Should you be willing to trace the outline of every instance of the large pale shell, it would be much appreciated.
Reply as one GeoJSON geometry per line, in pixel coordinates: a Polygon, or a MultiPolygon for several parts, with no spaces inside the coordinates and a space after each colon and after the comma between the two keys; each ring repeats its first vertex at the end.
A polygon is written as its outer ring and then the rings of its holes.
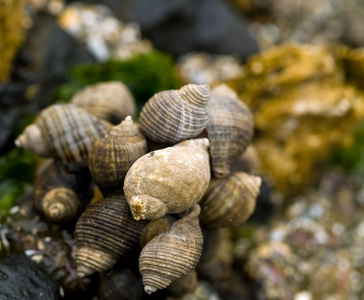
{"type": "Polygon", "coordinates": [[[130,212],[128,205],[123,196],[111,197],[104,198],[94,203],[87,208],[81,216],[78,221],[75,228],[75,236],[76,248],[75,255],[78,273],[80,277],[86,276],[95,272],[104,271],[112,267],[118,259],[128,254],[134,246],[138,246],[145,223],[135,221],[130,212]]]}
{"type": "Polygon", "coordinates": [[[236,172],[225,178],[212,178],[208,189],[200,202],[201,209],[200,220],[201,226],[215,227],[228,226],[238,226],[247,220],[253,212],[255,208],[257,195],[259,195],[260,187],[262,181],[260,177],[247,174],[243,172],[236,172]]]}
{"type": "Polygon", "coordinates": [[[167,148],[151,152],[143,156],[136,161],[129,170],[125,178],[124,185],[124,190],[126,198],[130,206],[133,216],[136,220],[143,219],[156,219],[161,217],[167,213],[179,213],[185,211],[200,200],[207,188],[210,180],[210,173],[208,149],[209,141],[205,138],[200,139],[188,140],[167,148]]]}
{"type": "Polygon", "coordinates": [[[168,231],[157,236],[150,241],[143,249],[140,255],[139,262],[139,268],[143,278],[144,289],[146,293],[150,294],[158,289],[166,288],[171,282],[182,277],[195,268],[201,256],[203,241],[201,230],[199,225],[198,216],[200,212],[199,204],[195,204],[190,210],[186,216],[175,222],[168,231]]]}
{"type": "Polygon", "coordinates": [[[62,104],[55,104],[41,111],[34,124],[29,125],[21,135],[17,139],[15,143],[18,147],[22,147],[33,151],[42,156],[49,156],[64,163],[86,163],[89,151],[91,150],[95,141],[100,139],[108,133],[109,127],[106,122],[101,120],[82,109],[72,105],[62,104]]]}
{"type": "Polygon", "coordinates": [[[112,128],[107,136],[96,142],[89,156],[89,167],[92,177],[97,185],[104,194],[110,193],[114,193],[117,191],[122,191],[123,185],[123,181],[127,172],[131,166],[136,160],[147,152],[147,144],[146,140],[140,131],[138,125],[133,122],[132,118],[129,115],[124,121],[112,128]]]}
{"type": "Polygon", "coordinates": [[[210,150],[212,167],[212,171],[215,177],[226,177],[230,172],[230,164],[234,158],[238,157],[246,148],[250,143],[253,136],[254,125],[253,120],[253,116],[249,108],[237,98],[236,93],[224,84],[216,87],[211,91],[211,108],[209,122],[206,128],[211,145],[210,150]]]}
{"type": "Polygon", "coordinates": [[[71,104],[84,109],[91,114],[115,124],[119,123],[128,116],[135,117],[136,111],[136,104],[132,95],[126,85],[118,81],[112,81],[108,82],[104,82],[89,86],[83,89],[74,95],[71,100],[71,104]]]}
{"type": "Polygon", "coordinates": [[[88,170],[85,169],[70,173],[65,170],[61,165],[54,162],[45,161],[46,167],[38,175],[35,184],[34,192],[33,196],[34,200],[34,204],[39,213],[49,221],[55,223],[65,223],[76,218],[79,214],[81,209],[90,184],[90,176],[88,170]]]}
{"type": "Polygon", "coordinates": [[[190,84],[184,86],[178,90],[171,90],[163,91],[154,95],[144,106],[139,118],[139,122],[143,133],[153,141],[163,143],[175,143],[195,137],[206,127],[208,121],[210,96],[210,90],[208,85],[200,85],[190,84]]]}

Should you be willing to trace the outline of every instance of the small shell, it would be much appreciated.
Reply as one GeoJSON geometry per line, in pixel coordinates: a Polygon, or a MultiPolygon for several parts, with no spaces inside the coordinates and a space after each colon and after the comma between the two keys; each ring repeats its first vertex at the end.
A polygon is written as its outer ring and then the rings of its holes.
{"type": "Polygon", "coordinates": [[[200,202],[201,209],[200,220],[201,226],[214,227],[229,226],[231,227],[238,226],[247,220],[253,212],[255,208],[257,195],[259,195],[260,187],[262,181],[260,177],[247,174],[243,172],[236,172],[225,178],[215,179],[214,177],[211,181],[208,189],[200,202]]]}
{"type": "Polygon", "coordinates": [[[34,190],[34,204],[38,212],[48,220],[53,223],[66,223],[76,218],[79,214],[84,203],[83,202],[89,189],[90,183],[90,176],[88,170],[85,169],[78,172],[69,173],[58,163],[46,161],[47,166],[44,169],[37,177],[34,190]]]}
{"type": "Polygon", "coordinates": [[[212,171],[215,177],[224,177],[230,174],[230,164],[234,158],[238,157],[246,148],[250,143],[252,139],[254,129],[253,116],[249,108],[237,98],[236,93],[224,84],[214,87],[211,93],[211,109],[209,122],[206,128],[211,145],[210,150],[212,167],[212,171]]]}
{"type": "Polygon", "coordinates": [[[182,277],[171,282],[171,283],[167,288],[168,292],[169,292],[175,297],[180,297],[184,295],[189,293],[193,293],[196,289],[198,285],[198,282],[197,273],[194,269],[187,274],[182,277]]]}
{"type": "Polygon", "coordinates": [[[256,175],[260,172],[261,166],[260,158],[256,149],[253,145],[254,144],[250,144],[246,149],[239,157],[235,159],[233,164],[231,166],[231,172],[245,172],[251,174],[256,175]]]}
{"type": "Polygon", "coordinates": [[[118,259],[128,254],[134,246],[138,246],[145,223],[135,221],[130,212],[128,205],[123,196],[118,196],[118,198],[114,197],[110,197],[102,199],[89,206],[81,216],[78,221],[75,228],[75,236],[76,248],[75,255],[77,266],[77,270],[80,277],[86,276],[96,272],[107,270],[113,266],[118,259]]]}
{"type": "Polygon", "coordinates": [[[162,217],[151,221],[145,226],[141,237],[140,243],[141,247],[143,247],[152,239],[156,236],[162,233],[167,231],[177,219],[170,215],[166,215],[162,217]]]}
{"type": "Polygon", "coordinates": [[[34,124],[29,125],[21,135],[17,139],[15,143],[18,147],[22,147],[33,151],[42,156],[49,156],[64,163],[86,163],[89,152],[92,148],[95,141],[100,139],[108,133],[109,128],[106,122],[101,120],[96,117],[91,115],[84,110],[71,105],[61,104],[57,104],[44,109],[37,118],[34,124]]]}
{"type": "Polygon", "coordinates": [[[113,127],[107,136],[96,142],[89,156],[89,167],[92,177],[97,185],[103,193],[113,193],[117,191],[122,191],[123,185],[123,181],[127,172],[131,166],[136,160],[147,152],[147,143],[145,138],[140,132],[138,125],[133,122],[132,118],[129,115],[123,122],[113,127]]]}
{"type": "Polygon", "coordinates": [[[198,218],[200,211],[199,205],[195,204],[185,216],[174,223],[168,231],[157,236],[150,241],[143,249],[140,255],[139,262],[139,270],[142,275],[145,292],[149,294],[159,289],[165,288],[173,281],[182,277],[195,268],[200,258],[202,250],[203,240],[198,218]]]}
{"type": "Polygon", "coordinates": [[[210,96],[210,89],[208,85],[200,85],[191,84],[183,86],[180,90],[171,90],[163,91],[154,95],[144,106],[139,118],[139,122],[143,133],[149,138],[155,142],[166,143],[175,143],[195,137],[206,127],[208,120],[210,96]]]}
{"type": "Polygon", "coordinates": [[[125,117],[130,116],[134,117],[136,113],[136,104],[132,95],[126,85],[118,81],[110,81],[88,86],[74,95],[70,103],[76,106],[84,109],[89,113],[95,116],[108,121],[114,124],[120,123],[125,117]]]}
{"type": "Polygon", "coordinates": [[[124,190],[126,198],[130,206],[133,216],[136,220],[143,219],[156,219],[161,217],[167,213],[179,213],[185,211],[200,200],[207,188],[210,180],[210,173],[209,158],[207,149],[209,144],[208,139],[202,138],[203,139],[188,140],[167,148],[148,153],[137,160],[129,170],[126,176],[124,184],[124,190]]]}

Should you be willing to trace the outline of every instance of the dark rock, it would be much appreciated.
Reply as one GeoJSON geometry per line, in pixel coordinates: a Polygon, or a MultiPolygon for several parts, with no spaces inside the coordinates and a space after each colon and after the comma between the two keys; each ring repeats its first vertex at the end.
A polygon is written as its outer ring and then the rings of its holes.
{"type": "Polygon", "coordinates": [[[275,211],[275,206],[273,202],[271,194],[272,188],[263,177],[262,183],[260,189],[260,193],[257,199],[256,206],[255,210],[251,216],[248,221],[260,224],[266,223],[270,220],[273,215],[275,211]]]}
{"type": "Polygon", "coordinates": [[[4,300],[8,299],[17,300],[36,300],[41,299],[48,300],[59,299],[59,293],[58,288],[54,282],[50,279],[48,274],[43,271],[39,266],[27,257],[22,255],[12,255],[14,256],[9,256],[0,261],[0,299],[4,300]]]}

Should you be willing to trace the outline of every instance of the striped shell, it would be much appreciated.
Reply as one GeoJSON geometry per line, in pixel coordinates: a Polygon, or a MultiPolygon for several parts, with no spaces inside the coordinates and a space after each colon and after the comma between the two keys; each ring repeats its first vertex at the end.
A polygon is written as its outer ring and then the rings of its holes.
{"type": "Polygon", "coordinates": [[[77,172],[68,173],[60,164],[53,162],[46,161],[47,166],[44,169],[37,177],[35,184],[33,196],[34,200],[34,204],[38,212],[48,220],[53,223],[65,223],[74,219],[78,216],[84,203],[83,202],[89,189],[90,183],[90,176],[88,171],[84,169],[77,172]]]}
{"type": "Polygon", "coordinates": [[[201,255],[203,243],[202,233],[199,225],[198,216],[200,212],[200,206],[195,204],[185,216],[174,223],[168,231],[157,236],[150,241],[142,250],[139,260],[139,270],[142,275],[145,292],[149,294],[159,289],[165,288],[173,281],[182,277],[187,274],[196,267],[201,255]]]}
{"type": "Polygon", "coordinates": [[[132,95],[126,85],[118,81],[112,81],[108,82],[104,82],[88,86],[77,93],[73,96],[70,103],[76,106],[84,109],[91,114],[114,124],[118,124],[129,115],[134,117],[136,113],[136,104],[132,95]]]}
{"type": "Polygon", "coordinates": [[[210,171],[208,151],[207,149],[209,144],[208,139],[202,138],[203,139],[188,140],[167,148],[151,152],[138,159],[130,168],[125,178],[124,185],[124,190],[126,198],[130,206],[133,216],[136,220],[143,219],[156,219],[161,217],[167,213],[179,213],[185,211],[200,200],[207,189],[210,179],[210,171]]]}
{"type": "Polygon", "coordinates": [[[183,86],[180,90],[169,90],[160,92],[154,95],[144,106],[139,118],[139,122],[143,133],[149,138],[155,142],[166,143],[175,143],[195,137],[206,127],[208,120],[210,96],[210,89],[208,85],[200,85],[191,84],[183,86]]]}
{"type": "Polygon", "coordinates": [[[76,224],[75,231],[75,240],[76,246],[75,257],[77,266],[77,270],[80,277],[86,276],[96,272],[108,270],[115,264],[118,259],[126,255],[131,251],[133,247],[138,246],[145,223],[135,221],[130,212],[128,205],[123,196],[109,197],[100,200],[87,207],[87,208],[81,216],[76,224]]]}
{"type": "Polygon", "coordinates": [[[42,156],[49,156],[64,163],[76,163],[85,164],[87,160],[89,151],[91,150],[95,141],[100,139],[108,133],[109,127],[106,122],[101,120],[82,109],[72,105],[62,104],[55,104],[41,111],[35,122],[27,127],[23,133],[18,137],[15,143],[18,147],[22,147],[33,151],[42,156]]]}
{"type": "Polygon", "coordinates": [[[201,209],[200,220],[201,226],[211,227],[238,226],[246,221],[254,211],[256,203],[256,199],[260,191],[260,186],[262,181],[260,177],[247,174],[243,172],[236,172],[227,177],[218,179],[212,178],[208,189],[200,202],[201,209]]]}
{"type": "Polygon", "coordinates": [[[224,84],[214,87],[211,93],[211,108],[209,122],[206,128],[211,145],[210,150],[212,165],[212,171],[215,177],[224,177],[230,174],[230,164],[234,158],[238,157],[246,148],[252,140],[254,127],[253,116],[249,108],[237,98],[236,93],[224,84]]]}
{"type": "Polygon", "coordinates": [[[124,121],[112,128],[107,136],[96,142],[89,156],[89,167],[92,177],[97,185],[104,194],[111,193],[118,191],[122,191],[123,187],[123,181],[127,172],[131,166],[136,160],[147,152],[147,143],[145,138],[141,133],[137,124],[135,124],[129,115],[124,121]]]}

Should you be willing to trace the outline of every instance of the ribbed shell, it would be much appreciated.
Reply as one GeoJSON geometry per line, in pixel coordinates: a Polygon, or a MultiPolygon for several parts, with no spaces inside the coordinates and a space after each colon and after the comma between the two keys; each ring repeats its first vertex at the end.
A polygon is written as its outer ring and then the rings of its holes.
{"type": "Polygon", "coordinates": [[[203,243],[203,239],[198,219],[200,208],[196,203],[190,210],[186,216],[175,222],[168,231],[157,236],[150,241],[143,249],[140,255],[139,262],[139,270],[142,275],[145,292],[149,294],[159,289],[165,288],[173,281],[184,276],[196,267],[201,255],[203,243]]]}
{"type": "Polygon", "coordinates": [[[38,175],[35,184],[33,197],[34,199],[34,204],[38,212],[49,221],[55,223],[65,223],[72,220],[78,216],[82,207],[84,199],[89,189],[90,181],[90,176],[88,170],[85,169],[70,173],[63,168],[61,164],[47,161],[48,166],[38,175]]]}
{"type": "Polygon", "coordinates": [[[123,181],[127,172],[131,166],[136,160],[147,152],[147,143],[145,138],[141,133],[138,125],[133,122],[132,118],[129,115],[123,122],[113,127],[107,136],[96,142],[89,156],[89,167],[92,177],[97,185],[104,194],[113,193],[117,191],[122,191],[123,187],[123,181]]]}
{"type": "Polygon", "coordinates": [[[108,133],[109,127],[106,121],[101,120],[82,109],[72,105],[62,104],[59,104],[50,106],[42,111],[37,118],[34,124],[28,126],[22,135],[15,141],[16,145],[36,152],[38,148],[42,149],[40,155],[46,155],[51,157],[64,163],[79,163],[84,164],[87,160],[88,154],[92,148],[95,141],[100,139],[108,133]]]}
{"type": "Polygon", "coordinates": [[[130,212],[128,205],[123,196],[118,196],[118,198],[113,197],[104,198],[94,203],[87,208],[81,216],[76,224],[75,231],[75,238],[76,248],[75,255],[78,273],[80,277],[86,276],[96,272],[107,270],[113,266],[118,259],[128,254],[132,248],[139,245],[140,238],[145,222],[138,222],[134,220],[130,212]]]}
{"type": "Polygon", "coordinates": [[[201,226],[211,227],[238,226],[246,221],[254,211],[256,203],[256,199],[260,191],[260,186],[262,181],[260,177],[247,174],[243,172],[236,172],[225,178],[217,179],[213,178],[210,183],[209,187],[204,196],[200,202],[201,209],[200,220],[201,226]]]}
{"type": "Polygon", "coordinates": [[[71,104],[84,109],[91,114],[114,124],[118,124],[129,115],[134,117],[136,113],[136,104],[132,95],[126,85],[121,82],[115,81],[105,82],[88,86],[75,94],[71,100],[71,104]]]}
{"type": "Polygon", "coordinates": [[[185,211],[201,199],[208,186],[210,179],[210,171],[208,149],[208,139],[202,138],[203,139],[188,140],[167,148],[151,152],[143,156],[136,161],[129,170],[125,178],[124,185],[124,191],[131,210],[135,219],[156,219],[161,217],[167,213],[179,213],[185,211]]]}
{"type": "Polygon", "coordinates": [[[139,122],[143,133],[153,141],[163,143],[175,143],[195,137],[205,128],[208,122],[210,95],[210,90],[208,85],[200,85],[190,84],[184,86],[178,90],[171,90],[163,91],[154,95],[144,106],[139,118],[139,122]]]}
{"type": "Polygon", "coordinates": [[[234,158],[238,157],[246,148],[250,143],[253,137],[254,125],[253,115],[248,107],[238,99],[234,91],[225,85],[219,85],[211,91],[211,108],[209,121],[206,129],[211,144],[210,149],[212,167],[212,171],[215,177],[224,177],[230,174],[230,164],[234,158]]]}

